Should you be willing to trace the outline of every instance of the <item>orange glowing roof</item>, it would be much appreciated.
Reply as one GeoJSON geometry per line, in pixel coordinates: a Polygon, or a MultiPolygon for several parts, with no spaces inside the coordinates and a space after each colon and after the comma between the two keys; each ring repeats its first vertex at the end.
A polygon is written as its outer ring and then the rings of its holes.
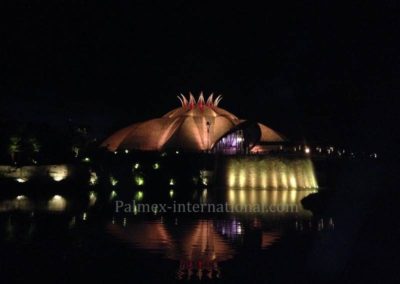
{"type": "MultiPolygon", "coordinates": [[[[106,148],[111,151],[130,149],[149,151],[159,151],[167,149],[182,149],[194,151],[201,151],[209,149],[223,136],[233,128],[243,121],[239,119],[231,113],[217,106],[222,99],[221,95],[214,99],[212,93],[206,101],[201,93],[197,102],[191,93],[188,100],[184,95],[178,96],[181,103],[181,107],[172,110],[160,118],[153,119],[146,121],[133,124],[116,132],[104,141],[101,146],[106,148]]],[[[283,137],[273,130],[264,125],[259,124],[261,131],[261,142],[275,142],[284,141],[283,137]]]]}

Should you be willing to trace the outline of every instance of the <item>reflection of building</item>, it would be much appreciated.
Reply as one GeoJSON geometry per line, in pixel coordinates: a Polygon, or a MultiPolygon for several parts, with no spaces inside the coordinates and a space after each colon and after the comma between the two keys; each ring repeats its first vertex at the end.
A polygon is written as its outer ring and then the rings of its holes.
{"type": "Polygon", "coordinates": [[[169,259],[175,260],[179,261],[179,267],[177,271],[177,278],[180,279],[207,278],[207,279],[223,277],[220,267],[220,263],[233,258],[236,253],[237,246],[250,246],[255,249],[266,249],[275,243],[280,237],[280,232],[276,231],[264,231],[261,224],[257,225],[245,225],[234,218],[229,218],[222,220],[197,220],[192,222],[179,224],[180,225],[165,223],[163,219],[156,221],[145,221],[126,224],[126,220],[123,226],[115,224],[109,224],[107,228],[112,235],[124,241],[132,244],[135,249],[143,249],[156,254],[160,254],[169,259]]]}
{"type": "Polygon", "coordinates": [[[284,140],[283,136],[263,124],[239,119],[235,115],[217,106],[221,98],[220,96],[214,100],[212,94],[206,101],[202,93],[196,102],[191,94],[189,100],[182,95],[179,99],[181,100],[182,106],[169,112],[162,117],[134,124],[123,129],[115,133],[103,142],[101,145],[111,151],[137,149],[135,150],[157,151],[168,149],[182,149],[192,151],[203,151],[210,150],[227,153],[241,153],[249,150],[258,143],[280,143],[284,140]]]}
{"type": "Polygon", "coordinates": [[[109,225],[108,229],[114,235],[131,243],[137,248],[144,249],[154,252],[162,253],[168,258],[175,260],[179,260],[180,264],[178,273],[178,277],[185,277],[190,278],[195,273],[198,278],[206,277],[210,278],[219,277],[220,272],[218,263],[229,259],[233,257],[234,250],[229,243],[225,241],[222,237],[215,229],[212,221],[204,220],[199,220],[194,224],[183,230],[183,234],[174,235],[174,230],[161,222],[152,222],[131,224],[125,229],[117,225],[109,225]]]}

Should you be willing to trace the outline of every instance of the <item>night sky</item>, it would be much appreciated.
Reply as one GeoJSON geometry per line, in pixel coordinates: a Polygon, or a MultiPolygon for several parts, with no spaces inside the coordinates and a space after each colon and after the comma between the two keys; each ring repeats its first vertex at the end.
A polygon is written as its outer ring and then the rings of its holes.
{"type": "Polygon", "coordinates": [[[68,120],[91,126],[100,139],[117,129],[135,122],[159,116],[180,105],[175,95],[199,92],[221,94],[225,97],[219,105],[242,118],[254,119],[262,122],[295,140],[323,142],[388,152],[394,144],[395,117],[400,86],[399,34],[400,29],[399,10],[395,1],[378,1],[373,5],[361,1],[340,6],[334,1],[286,2],[278,6],[260,6],[246,5],[236,6],[229,2],[217,5],[215,1],[199,6],[182,1],[160,5],[130,1],[92,1],[11,1],[10,5],[1,4],[1,24],[2,36],[0,53],[2,74],[0,81],[1,102],[0,119],[50,123],[62,125],[68,120]]]}

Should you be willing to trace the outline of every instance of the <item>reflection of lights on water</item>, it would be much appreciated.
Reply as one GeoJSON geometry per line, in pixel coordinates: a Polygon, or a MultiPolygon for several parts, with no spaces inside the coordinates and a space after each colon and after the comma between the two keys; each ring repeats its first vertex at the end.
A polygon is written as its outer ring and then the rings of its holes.
{"type": "Polygon", "coordinates": [[[282,204],[287,204],[287,198],[288,192],[289,191],[286,190],[282,191],[281,198],[282,198],[281,203],[282,204]]]}
{"type": "Polygon", "coordinates": [[[290,200],[293,204],[296,200],[297,194],[297,191],[295,190],[291,190],[290,193],[290,200]]]}
{"type": "Polygon", "coordinates": [[[244,190],[240,190],[239,193],[239,203],[242,204],[246,203],[246,197],[245,192],[244,190]]]}
{"type": "Polygon", "coordinates": [[[49,174],[53,179],[53,180],[58,182],[59,181],[64,180],[68,175],[68,167],[63,165],[61,166],[52,166],[51,165],[49,174]]]}
{"type": "Polygon", "coordinates": [[[227,204],[233,210],[237,210],[246,214],[246,210],[267,210],[263,212],[280,213],[302,213],[308,214],[309,212],[301,207],[300,200],[312,193],[317,192],[317,190],[298,190],[294,189],[278,190],[256,190],[234,189],[227,189],[227,204]]]}
{"type": "Polygon", "coordinates": [[[114,199],[117,195],[117,193],[114,189],[112,192],[111,190],[110,196],[110,200],[114,199]]]}
{"type": "Polygon", "coordinates": [[[123,218],[123,227],[126,227],[127,223],[127,219],[125,218],[123,218]]]}
{"type": "Polygon", "coordinates": [[[233,203],[236,201],[235,198],[235,191],[233,190],[229,190],[229,193],[228,200],[233,203]]]}
{"type": "Polygon", "coordinates": [[[76,222],[76,217],[74,217],[76,216],[72,217],[71,221],[69,223],[69,228],[73,228],[75,226],[76,222]]]}
{"type": "Polygon", "coordinates": [[[48,202],[48,209],[51,211],[63,211],[66,209],[67,203],[66,199],[63,197],[59,195],[54,195],[48,202]]]}
{"type": "Polygon", "coordinates": [[[251,203],[255,203],[256,201],[256,194],[255,190],[251,190],[250,195],[250,201],[251,203]]]}
{"type": "Polygon", "coordinates": [[[29,209],[29,199],[24,195],[18,195],[14,204],[15,204],[16,208],[20,209],[25,210],[29,209]]]}
{"type": "Polygon", "coordinates": [[[275,205],[277,204],[278,198],[278,191],[274,190],[272,193],[272,204],[275,205]]]}
{"type": "Polygon", "coordinates": [[[266,190],[262,190],[261,193],[261,203],[265,204],[267,201],[267,192],[266,190]]]}
{"type": "Polygon", "coordinates": [[[89,185],[93,186],[97,184],[98,180],[98,176],[97,176],[96,172],[90,172],[90,174],[89,185]]]}
{"type": "Polygon", "coordinates": [[[240,234],[238,235],[242,234],[242,228],[240,223],[238,223],[237,226],[237,234],[240,234]]]}
{"type": "Polygon", "coordinates": [[[89,194],[89,206],[93,206],[96,203],[97,199],[97,193],[93,191],[90,191],[89,194]]]}
{"type": "Polygon", "coordinates": [[[118,181],[115,177],[111,176],[110,176],[109,180],[110,178],[110,183],[112,186],[116,186],[118,183],[118,181]]]}
{"type": "Polygon", "coordinates": [[[207,201],[208,192],[207,188],[204,188],[202,192],[202,194],[200,200],[201,203],[206,203],[207,201]]]}
{"type": "Polygon", "coordinates": [[[135,197],[135,199],[139,201],[143,199],[143,195],[144,195],[142,191],[137,191],[135,197]]]}
{"type": "Polygon", "coordinates": [[[170,199],[171,197],[172,199],[174,195],[174,191],[171,189],[169,192],[170,199]]]}
{"type": "Polygon", "coordinates": [[[20,195],[15,198],[18,200],[24,200],[28,198],[24,195],[20,195]]]}
{"type": "Polygon", "coordinates": [[[244,187],[246,182],[246,171],[244,169],[240,169],[239,174],[239,185],[240,187],[244,187]]]}
{"type": "Polygon", "coordinates": [[[15,180],[19,183],[24,183],[29,179],[22,178],[18,178],[15,180]]]}
{"type": "Polygon", "coordinates": [[[85,221],[87,220],[87,214],[85,211],[82,216],[82,220],[85,221]]]}

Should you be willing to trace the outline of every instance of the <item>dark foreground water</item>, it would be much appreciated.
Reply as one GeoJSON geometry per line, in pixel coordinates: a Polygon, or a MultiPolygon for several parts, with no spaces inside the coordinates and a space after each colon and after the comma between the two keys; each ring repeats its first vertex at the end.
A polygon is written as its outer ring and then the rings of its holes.
{"type": "MultiPolygon", "coordinates": [[[[325,210],[316,215],[303,208],[300,201],[315,191],[294,190],[198,189],[188,190],[184,194],[177,189],[161,199],[148,198],[150,192],[134,193],[131,197],[143,202],[174,202],[225,203],[229,205],[260,204],[275,212],[242,212],[196,213],[158,212],[148,213],[115,211],[115,202],[122,199],[113,195],[102,200],[98,192],[88,192],[88,199],[72,195],[67,197],[60,195],[31,197],[26,192],[2,199],[0,206],[0,251],[1,283],[25,283],[29,282],[64,283],[154,283],[169,283],[174,281],[241,283],[366,283],[382,281],[397,283],[399,274],[397,267],[398,254],[397,247],[399,226],[392,201],[398,199],[398,192],[387,179],[383,185],[379,174],[384,178],[385,172],[378,167],[356,165],[348,167],[342,174],[342,186],[331,190],[329,194],[315,194],[318,205],[321,201],[325,210]],[[281,204],[290,206],[278,208],[281,204]]],[[[129,202],[126,195],[123,200],[129,202]]]]}

